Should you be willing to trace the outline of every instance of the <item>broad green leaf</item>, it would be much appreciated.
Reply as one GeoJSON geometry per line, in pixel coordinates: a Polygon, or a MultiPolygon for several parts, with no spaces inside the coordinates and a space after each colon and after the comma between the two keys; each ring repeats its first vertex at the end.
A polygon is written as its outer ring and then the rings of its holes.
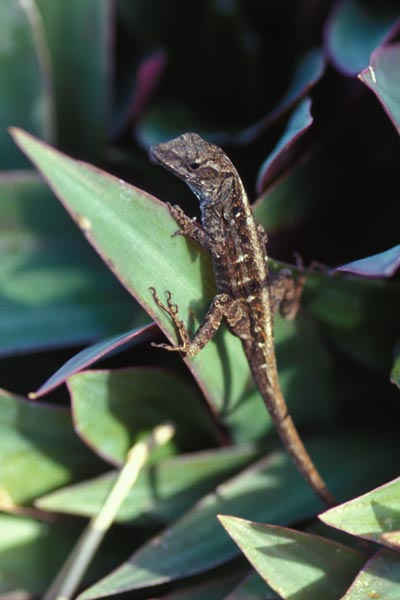
{"type": "Polygon", "coordinates": [[[358,275],[368,277],[392,277],[400,265],[400,245],[398,245],[386,251],[340,266],[336,268],[335,271],[348,272],[358,275]]]}
{"type": "Polygon", "coordinates": [[[239,519],[235,517],[220,515],[219,520],[256,570],[271,587],[285,599],[296,598],[296,600],[337,600],[345,591],[365,561],[365,556],[360,552],[338,543],[316,536],[281,527],[239,519]]]}
{"type": "Polygon", "coordinates": [[[400,59],[400,44],[389,45],[379,49],[372,55],[370,65],[360,73],[359,77],[375,94],[397,130],[400,134],[400,76],[398,67],[400,59]]]}
{"type": "Polygon", "coordinates": [[[31,501],[35,497],[99,471],[100,461],[83,444],[76,435],[73,429],[69,413],[60,408],[34,402],[30,402],[1,390],[0,397],[0,490],[11,503],[19,504],[31,501]]]}
{"type": "Polygon", "coordinates": [[[49,47],[54,79],[55,105],[57,116],[58,143],[62,148],[86,157],[98,157],[103,151],[107,126],[107,121],[110,99],[109,95],[110,77],[109,53],[111,29],[111,4],[105,0],[69,0],[61,3],[50,0],[35,0],[42,16],[49,47]]]}
{"type": "MultiPolygon", "coordinates": [[[[72,160],[21,131],[14,131],[14,137],[43,173],[85,235],[124,284],[161,326],[171,339],[175,339],[175,330],[169,318],[155,303],[149,288],[156,285],[160,297],[164,298],[165,290],[171,290],[180,310],[181,319],[190,323],[190,311],[194,310],[197,316],[203,316],[208,309],[215,286],[209,257],[195,249],[194,245],[178,236],[172,237],[177,227],[166,207],[144,192],[86,164],[72,160]]],[[[193,359],[185,359],[213,408],[228,427],[236,441],[246,441],[263,435],[270,425],[263,403],[256,392],[249,393],[250,372],[239,339],[222,329],[214,343],[210,343],[193,359]]]]}
{"type": "Polygon", "coordinates": [[[27,162],[16,149],[7,132],[7,128],[12,124],[25,127],[39,136],[48,138],[52,128],[52,119],[51,77],[46,59],[46,47],[40,20],[34,0],[19,1],[15,0],[2,0],[0,7],[0,78],[1,82],[0,93],[0,169],[12,169],[26,166],[27,162]]]}
{"type": "Polygon", "coordinates": [[[161,369],[136,367],[138,368],[109,371],[87,371],[70,377],[68,381],[76,430],[98,454],[113,463],[122,464],[130,447],[142,436],[164,421],[172,421],[176,428],[176,433],[171,443],[171,447],[191,449],[197,448],[201,442],[210,444],[215,443],[212,421],[202,405],[201,400],[193,388],[189,386],[175,375],[161,369]]]}
{"type": "MultiPolygon", "coordinates": [[[[251,462],[259,454],[254,447],[246,445],[223,449],[215,449],[163,459],[143,470],[118,514],[117,520],[124,522],[136,519],[152,523],[168,523],[179,517],[204,495],[210,492],[218,485],[251,462]]],[[[91,480],[67,487],[47,495],[36,501],[35,505],[44,510],[91,517],[98,513],[116,479],[116,473],[108,473],[91,480]]]]}
{"type": "Polygon", "coordinates": [[[0,353],[12,353],[34,349],[76,344],[126,328],[130,325],[135,314],[139,317],[138,309],[86,243],[46,186],[33,171],[0,174],[0,232],[1,240],[0,281],[0,353]]]}
{"type": "Polygon", "coordinates": [[[380,537],[382,533],[399,530],[400,528],[400,477],[362,496],[356,498],[344,504],[338,506],[326,512],[319,516],[322,521],[331,526],[339,529],[351,534],[380,543],[385,543],[384,538],[380,537]]]}
{"type": "MultiPolygon", "coordinates": [[[[75,528],[59,526],[25,517],[18,517],[4,514],[0,514],[0,593],[10,592],[14,590],[20,590],[41,596],[64,561],[69,549],[72,545],[76,534],[75,528]]],[[[8,594],[7,599],[12,598],[8,594]]]]}
{"type": "Polygon", "coordinates": [[[389,551],[385,549],[375,554],[368,562],[358,575],[348,591],[340,600],[369,600],[373,598],[384,600],[397,600],[400,596],[400,556],[398,552],[389,551]]]}
{"type": "Polygon", "coordinates": [[[350,76],[356,75],[369,64],[371,53],[387,39],[394,31],[394,27],[400,16],[400,12],[394,3],[387,3],[358,0],[345,0],[336,4],[333,9],[326,27],[326,47],[335,66],[343,73],[350,76]]]}
{"type": "Polygon", "coordinates": [[[257,179],[257,189],[259,193],[271,184],[276,179],[283,168],[287,166],[287,155],[294,143],[309,129],[313,122],[313,118],[311,115],[311,98],[305,98],[297,106],[290,117],[283,134],[274,148],[262,165],[261,165],[257,179]]]}
{"type": "Polygon", "coordinates": [[[320,272],[308,272],[307,283],[303,296],[305,305],[330,339],[339,347],[341,352],[364,365],[375,370],[380,370],[386,373],[390,370],[392,363],[392,350],[398,338],[398,329],[395,325],[398,321],[398,309],[400,298],[400,286],[398,282],[380,279],[364,278],[348,275],[337,275],[320,272]]]}
{"type": "Polygon", "coordinates": [[[252,571],[250,575],[245,578],[224,600],[276,600],[280,598],[265,582],[256,571],[252,571]]]}
{"type": "MultiPolygon", "coordinates": [[[[224,512],[243,518],[272,523],[286,524],[312,517],[320,508],[320,502],[304,482],[284,452],[278,452],[260,461],[217,488],[215,492],[206,496],[172,525],[143,546],[115,571],[81,594],[80,600],[85,600],[124,591],[149,587],[205,571],[225,562],[238,554],[238,549],[221,528],[216,527],[216,516],[224,512]]],[[[328,485],[337,498],[354,495],[357,489],[369,487],[373,479],[382,478],[384,468],[392,472],[397,468],[397,459],[391,446],[386,446],[384,438],[372,441],[370,435],[363,438],[352,435],[351,440],[346,442],[342,431],[341,436],[331,437],[309,445],[309,449],[328,485]]]]}
{"type": "Polygon", "coordinates": [[[101,341],[84,349],[72,357],[61,367],[34,393],[30,394],[30,398],[38,398],[48,393],[66,381],[67,378],[111,354],[115,355],[116,352],[123,351],[148,338],[149,334],[154,331],[155,326],[152,324],[147,326],[138,328],[133,330],[101,341]]]}

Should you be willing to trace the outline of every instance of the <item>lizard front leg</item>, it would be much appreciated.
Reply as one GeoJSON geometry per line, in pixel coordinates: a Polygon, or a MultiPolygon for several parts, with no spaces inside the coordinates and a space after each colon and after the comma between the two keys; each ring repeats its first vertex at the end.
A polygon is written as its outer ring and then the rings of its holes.
{"type": "Polygon", "coordinates": [[[271,279],[271,300],[272,308],[275,313],[278,310],[283,317],[290,320],[296,316],[300,306],[300,298],[306,279],[303,275],[295,279],[289,269],[282,269],[271,279]]]}
{"type": "Polygon", "coordinates": [[[166,204],[171,215],[179,226],[179,229],[174,232],[173,236],[182,235],[194,241],[208,252],[210,251],[210,244],[207,236],[203,229],[196,224],[195,219],[188,217],[182,209],[177,205],[166,204]]]}
{"type": "Polygon", "coordinates": [[[177,330],[181,341],[180,345],[158,344],[152,343],[152,346],[165,349],[169,351],[178,351],[190,356],[194,356],[213,338],[219,327],[223,318],[230,312],[233,301],[228,294],[217,294],[214,298],[210,307],[206,315],[192,339],[191,340],[185,325],[178,315],[179,310],[177,305],[172,302],[171,292],[167,291],[167,304],[165,305],[159,298],[155,288],[150,288],[154,299],[157,305],[165,311],[169,315],[177,330]]]}

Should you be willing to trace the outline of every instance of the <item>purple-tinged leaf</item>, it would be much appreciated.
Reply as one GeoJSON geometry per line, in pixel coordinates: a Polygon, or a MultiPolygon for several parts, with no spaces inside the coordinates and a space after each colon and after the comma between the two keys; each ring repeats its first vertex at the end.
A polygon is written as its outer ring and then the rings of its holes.
{"type": "Polygon", "coordinates": [[[323,54],[320,48],[313,48],[302,57],[295,70],[290,84],[288,90],[270,113],[258,122],[250,126],[238,134],[234,135],[233,138],[236,143],[240,143],[247,144],[288,111],[312,89],[318,82],[321,78],[326,68],[326,62],[323,54]]]}
{"type": "Polygon", "coordinates": [[[346,272],[366,277],[373,277],[388,278],[392,276],[400,266],[400,244],[388,250],[338,267],[334,271],[346,272]]]}
{"type": "Polygon", "coordinates": [[[177,431],[172,440],[159,451],[164,453],[177,447],[182,450],[193,450],[199,447],[215,445],[215,433],[212,421],[195,389],[182,380],[175,374],[159,368],[137,367],[129,369],[88,371],[74,375],[67,380],[71,396],[73,416],[75,427],[81,438],[102,457],[113,464],[122,464],[130,447],[161,422],[172,421],[177,431]]]}
{"type": "Polygon", "coordinates": [[[346,76],[353,77],[362,71],[369,63],[372,52],[395,34],[399,23],[400,13],[398,6],[387,4],[383,7],[377,2],[367,2],[360,0],[339,0],[334,7],[327,22],[325,30],[325,49],[331,61],[338,70],[346,76]]]}
{"type": "Polygon", "coordinates": [[[371,64],[359,74],[360,80],[371,89],[381,103],[385,111],[391,120],[399,134],[400,132],[400,43],[397,43],[380,48],[373,53],[371,59],[371,64]]]}
{"type": "Polygon", "coordinates": [[[101,359],[117,352],[121,352],[149,338],[157,329],[156,324],[150,324],[119,335],[108,338],[84,349],[70,359],[47,380],[36,392],[32,392],[29,396],[32,400],[44,396],[66,381],[66,379],[76,373],[85,369],[101,359]]]}
{"type": "Polygon", "coordinates": [[[292,149],[297,140],[309,129],[313,122],[311,111],[311,98],[305,98],[296,108],[293,112],[288,122],[285,130],[281,138],[271,153],[261,166],[257,180],[257,192],[260,193],[270,186],[280,173],[285,170],[290,163],[292,158],[292,149]]]}
{"type": "Polygon", "coordinates": [[[114,129],[114,134],[118,133],[137,122],[142,115],[153,95],[158,85],[167,63],[167,57],[164,50],[157,50],[140,62],[136,75],[133,92],[128,106],[114,129]]]}
{"type": "Polygon", "coordinates": [[[347,533],[379,543],[386,543],[381,536],[382,533],[400,530],[400,477],[365,494],[329,510],[318,516],[327,525],[341,530],[347,533]]]}
{"type": "Polygon", "coordinates": [[[374,554],[359,573],[349,589],[345,595],[341,597],[341,600],[364,600],[368,599],[397,600],[400,596],[400,553],[385,549],[374,554]]]}
{"type": "Polygon", "coordinates": [[[287,528],[249,521],[231,516],[219,515],[219,520],[252,565],[268,584],[285,599],[296,598],[296,600],[337,600],[346,590],[365,561],[365,557],[361,552],[325,538],[293,530],[287,528]]]}

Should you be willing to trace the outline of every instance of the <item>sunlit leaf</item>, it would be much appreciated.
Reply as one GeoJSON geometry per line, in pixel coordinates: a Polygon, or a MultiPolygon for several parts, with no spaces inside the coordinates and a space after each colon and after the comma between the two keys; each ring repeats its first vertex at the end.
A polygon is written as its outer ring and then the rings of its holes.
{"type": "Polygon", "coordinates": [[[256,570],[273,589],[286,599],[295,598],[299,600],[337,600],[345,591],[365,561],[365,556],[360,552],[324,538],[281,527],[239,519],[235,517],[219,515],[219,520],[256,570]]]}
{"type": "MultiPolygon", "coordinates": [[[[254,447],[246,445],[223,449],[216,449],[188,454],[184,454],[160,460],[142,471],[135,485],[120,510],[117,519],[122,522],[137,519],[146,523],[167,523],[178,517],[203,495],[210,492],[218,485],[255,459],[259,453],[254,447]]],[[[116,479],[116,474],[112,472],[84,482],[58,490],[39,499],[35,505],[44,510],[74,514],[89,517],[96,515],[104,502],[116,479]]]]}
{"type": "MultiPolygon", "coordinates": [[[[216,527],[216,516],[222,512],[263,522],[287,524],[293,521],[300,521],[315,515],[321,505],[314,494],[306,485],[286,455],[279,452],[253,465],[235,477],[216,488],[215,492],[205,497],[173,524],[143,546],[115,571],[81,594],[80,600],[86,600],[124,591],[143,588],[179,579],[214,568],[237,555],[239,551],[221,527],[216,527]]],[[[370,435],[364,439],[351,436],[352,440],[345,443],[341,435],[328,440],[328,436],[322,441],[309,445],[311,454],[318,458],[317,466],[326,479],[329,487],[337,498],[354,494],[356,488],[370,486],[373,474],[381,479],[383,466],[393,472],[397,467],[397,459],[390,444],[384,449],[383,437],[372,445],[370,435]]]]}
{"type": "Polygon", "coordinates": [[[351,534],[380,543],[385,543],[381,535],[382,533],[399,530],[400,528],[400,477],[362,496],[356,498],[338,506],[320,515],[319,518],[325,523],[331,526],[351,534]]]}
{"type": "Polygon", "coordinates": [[[358,575],[348,591],[342,598],[342,600],[363,600],[372,598],[386,600],[397,600],[400,595],[400,553],[387,550],[383,550],[372,556],[372,557],[358,575]]]}
{"type": "Polygon", "coordinates": [[[389,45],[379,49],[372,55],[370,65],[360,73],[359,77],[375,94],[397,130],[400,134],[400,76],[398,67],[400,59],[400,44],[389,45]]]}
{"type": "Polygon", "coordinates": [[[34,498],[58,487],[72,482],[99,471],[100,462],[82,443],[74,431],[69,413],[61,408],[29,401],[1,390],[0,397],[0,484],[1,491],[9,502],[18,504],[30,501],[34,498]]]}
{"type": "Polygon", "coordinates": [[[165,370],[148,367],[144,368],[136,368],[117,370],[88,371],[69,377],[68,384],[71,396],[75,427],[83,439],[103,457],[113,463],[122,464],[130,447],[144,434],[163,422],[172,421],[177,431],[170,444],[179,448],[192,449],[197,448],[201,442],[211,445],[215,441],[211,419],[204,409],[195,390],[175,375],[165,370]]]}

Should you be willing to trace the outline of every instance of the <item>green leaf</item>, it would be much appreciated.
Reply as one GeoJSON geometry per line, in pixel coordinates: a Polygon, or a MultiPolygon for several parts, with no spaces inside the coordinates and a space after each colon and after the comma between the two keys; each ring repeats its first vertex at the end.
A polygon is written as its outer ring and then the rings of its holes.
{"type": "Polygon", "coordinates": [[[391,371],[390,378],[391,382],[397,386],[400,390],[400,347],[398,344],[395,349],[395,353],[393,366],[391,371]]]}
{"type": "MultiPolygon", "coordinates": [[[[218,485],[251,462],[260,453],[251,445],[221,449],[216,449],[171,457],[159,461],[143,470],[118,514],[117,520],[123,522],[139,519],[145,523],[167,523],[177,518],[202,496],[210,492],[218,485]]],[[[117,475],[112,472],[84,482],[58,490],[39,499],[35,503],[40,509],[90,517],[98,513],[115,481],[117,475]]]]}
{"type": "MultiPolygon", "coordinates": [[[[9,353],[49,347],[76,344],[126,328],[132,321],[135,309],[134,304],[89,247],[46,186],[33,171],[16,172],[0,175],[0,225],[1,247],[0,278],[0,353],[9,353]]],[[[141,318],[136,307],[137,319],[141,318]]]]}
{"type": "MultiPolygon", "coordinates": [[[[165,207],[147,194],[88,165],[74,161],[55,151],[22,132],[14,132],[18,141],[37,163],[90,241],[117,275],[173,340],[176,334],[170,320],[155,304],[149,288],[155,284],[162,299],[165,290],[172,290],[183,320],[190,323],[190,309],[200,316],[206,313],[215,289],[213,275],[209,257],[181,237],[170,237],[177,227],[165,207]]],[[[231,335],[225,328],[221,328],[213,343],[208,344],[195,358],[185,360],[209,401],[213,411],[217,412],[235,440],[241,442],[259,438],[271,429],[271,420],[253,383],[240,340],[231,335]]],[[[326,351],[311,328],[299,320],[295,323],[281,323],[277,318],[276,338],[282,388],[290,406],[294,395],[298,405],[303,404],[302,411],[318,412],[326,409],[326,404],[321,404],[315,377],[321,383],[325,378],[313,365],[305,366],[303,347],[312,341],[313,353],[319,365],[326,359],[326,351]],[[308,400],[311,390],[318,402],[303,403],[301,389],[308,400]],[[301,378],[302,386],[295,388],[292,384],[295,378],[301,378]],[[300,357],[301,368],[297,366],[293,356],[300,357]]],[[[330,394],[326,385],[323,396],[329,402],[330,394]]]]}
{"type": "MultiPolygon", "coordinates": [[[[40,169],[84,233],[114,272],[170,337],[175,340],[175,330],[169,318],[155,303],[149,288],[156,285],[160,296],[164,298],[165,290],[172,290],[174,300],[179,306],[181,318],[190,323],[190,311],[194,310],[198,316],[205,315],[215,290],[210,258],[180,236],[172,237],[177,227],[166,207],[146,193],[86,164],[72,160],[21,131],[14,131],[14,138],[40,169]]],[[[195,358],[185,359],[214,410],[218,412],[236,440],[240,442],[260,437],[271,427],[263,402],[253,385],[249,394],[250,371],[239,339],[222,329],[214,343],[208,344],[195,358]]]]}
{"type": "Polygon", "coordinates": [[[231,565],[227,565],[214,573],[205,575],[200,578],[200,582],[192,584],[192,580],[188,580],[190,584],[162,596],[162,600],[222,600],[222,598],[227,598],[226,594],[228,594],[232,588],[238,581],[244,568],[240,566],[235,566],[233,569],[231,565]]]}
{"type": "MultiPolygon", "coordinates": [[[[321,505],[319,501],[298,473],[286,454],[278,452],[260,461],[217,488],[215,492],[206,496],[171,526],[144,545],[116,570],[80,595],[80,600],[86,600],[124,591],[149,587],[182,578],[214,568],[237,555],[239,551],[221,528],[216,527],[216,516],[222,512],[266,522],[284,524],[309,518],[317,512],[321,505]]],[[[383,476],[383,467],[393,472],[397,467],[397,459],[391,446],[385,447],[384,437],[374,441],[371,448],[371,435],[364,438],[353,436],[350,442],[344,442],[343,431],[340,436],[328,438],[309,445],[310,454],[318,458],[317,466],[336,497],[353,495],[357,488],[371,486],[371,480],[383,476]]]]}
{"type": "Polygon", "coordinates": [[[400,76],[398,66],[400,58],[400,44],[389,45],[379,49],[371,56],[371,64],[360,73],[359,77],[363,83],[369,87],[377,97],[397,130],[400,134],[400,76]]]}
{"type": "MultiPolygon", "coordinates": [[[[0,514],[0,594],[16,590],[20,590],[41,596],[64,561],[68,550],[72,545],[76,532],[75,528],[60,526],[39,521],[29,518],[0,514]]],[[[7,599],[12,597],[7,595],[7,599]]]]}
{"type": "Polygon", "coordinates": [[[61,367],[34,393],[30,394],[30,398],[38,398],[48,393],[63,383],[74,374],[81,371],[91,365],[107,356],[114,355],[119,351],[123,351],[142,341],[148,337],[150,333],[154,331],[155,325],[151,324],[101,341],[93,345],[83,349],[71,358],[61,367]]]}
{"type": "Polygon", "coordinates": [[[19,504],[27,502],[42,494],[98,471],[101,463],[82,443],[74,432],[68,411],[46,405],[28,401],[0,390],[0,489],[14,503],[19,504]]]}
{"type": "Polygon", "coordinates": [[[276,600],[280,598],[265,582],[256,571],[252,571],[252,573],[243,580],[232,592],[225,600],[276,600]]]}
{"type": "Polygon", "coordinates": [[[345,355],[372,369],[388,373],[393,361],[392,350],[398,337],[398,330],[395,325],[398,321],[398,309],[400,298],[400,286],[398,282],[380,279],[364,278],[348,275],[332,275],[321,272],[309,272],[303,297],[305,306],[317,320],[323,330],[345,355]]]}
{"type": "Polygon", "coordinates": [[[71,395],[75,426],[80,435],[101,456],[112,463],[121,464],[125,461],[128,450],[145,434],[164,421],[172,421],[176,428],[176,433],[169,447],[196,449],[202,442],[211,445],[215,442],[212,420],[204,409],[199,398],[193,389],[175,375],[159,368],[137,368],[108,371],[89,371],[74,375],[67,381],[71,395]],[[190,411],[187,410],[190,401],[190,411]]]}
{"type": "Polygon", "coordinates": [[[296,598],[296,600],[337,600],[345,591],[366,559],[360,552],[338,543],[316,536],[280,527],[245,520],[234,517],[220,515],[219,520],[256,570],[271,587],[285,599],[296,598]]]}
{"type": "Polygon", "coordinates": [[[356,75],[369,64],[371,53],[387,39],[394,30],[394,26],[399,17],[398,7],[392,3],[367,2],[360,0],[343,0],[334,7],[326,27],[326,46],[332,60],[337,68],[343,73],[350,76],[356,75]]]}
{"type": "Polygon", "coordinates": [[[380,543],[385,543],[384,538],[381,538],[381,534],[386,532],[395,531],[400,529],[400,477],[386,484],[371,491],[364,495],[332,509],[319,516],[322,521],[331,526],[351,534],[380,543]]]}
{"type": "Polygon", "coordinates": [[[400,596],[400,557],[398,553],[384,549],[375,554],[360,572],[348,591],[342,598],[342,600],[365,600],[373,598],[385,600],[397,600],[400,596]]]}
{"type": "Polygon", "coordinates": [[[87,157],[99,157],[104,149],[107,120],[110,100],[109,95],[110,78],[109,51],[111,24],[111,4],[105,0],[71,0],[60,4],[51,0],[35,0],[42,16],[49,47],[54,77],[55,107],[57,116],[58,144],[66,150],[87,157]]]}
{"type": "Polygon", "coordinates": [[[46,58],[46,47],[40,20],[38,16],[35,3],[31,1],[22,3],[15,0],[2,0],[0,7],[0,79],[2,83],[0,89],[0,169],[11,169],[23,167],[28,164],[17,150],[7,134],[7,127],[12,124],[27,128],[34,133],[42,137],[49,138],[52,127],[52,116],[51,79],[46,58]]]}

